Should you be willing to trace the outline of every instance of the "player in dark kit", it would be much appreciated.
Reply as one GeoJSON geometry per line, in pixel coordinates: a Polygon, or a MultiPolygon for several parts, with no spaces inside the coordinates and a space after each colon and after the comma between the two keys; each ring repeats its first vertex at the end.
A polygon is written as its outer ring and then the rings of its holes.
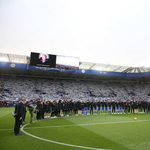
{"type": "Polygon", "coordinates": [[[41,98],[37,103],[37,109],[36,107],[37,111],[37,117],[36,115],[37,120],[43,119],[42,118],[42,103],[41,98]]]}
{"type": "Polygon", "coordinates": [[[116,103],[113,99],[112,104],[112,112],[114,115],[115,111],[116,103]]]}

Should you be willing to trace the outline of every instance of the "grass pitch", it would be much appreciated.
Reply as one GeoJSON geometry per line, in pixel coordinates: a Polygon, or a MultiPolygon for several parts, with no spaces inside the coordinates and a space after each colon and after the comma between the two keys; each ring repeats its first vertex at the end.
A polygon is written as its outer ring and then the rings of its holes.
{"type": "MultiPolygon", "coordinates": [[[[101,115],[79,116],[73,116],[65,117],[50,119],[45,119],[37,122],[34,115],[34,119],[35,123],[33,124],[26,124],[23,129],[27,134],[23,133],[23,136],[15,136],[13,132],[14,124],[15,120],[11,112],[12,110],[14,113],[14,108],[0,108],[0,150],[14,150],[18,149],[25,150],[29,149],[34,150],[44,150],[48,149],[55,150],[71,150],[100,149],[123,150],[150,150],[150,114],[131,114],[101,115]],[[137,119],[136,121],[134,120],[135,116],[137,119]]],[[[27,123],[30,121],[30,116],[28,111],[26,118],[27,123]]]]}

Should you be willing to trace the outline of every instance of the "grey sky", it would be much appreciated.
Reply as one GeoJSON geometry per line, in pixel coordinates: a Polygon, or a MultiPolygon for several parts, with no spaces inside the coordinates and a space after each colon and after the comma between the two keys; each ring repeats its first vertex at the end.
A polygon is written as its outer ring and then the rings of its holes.
{"type": "Polygon", "coordinates": [[[51,54],[73,56],[80,57],[80,61],[93,62],[117,65],[130,66],[150,66],[150,58],[149,60],[150,52],[150,0],[0,0],[0,52],[5,53],[24,55],[30,56],[30,52],[42,52],[51,54]]]}

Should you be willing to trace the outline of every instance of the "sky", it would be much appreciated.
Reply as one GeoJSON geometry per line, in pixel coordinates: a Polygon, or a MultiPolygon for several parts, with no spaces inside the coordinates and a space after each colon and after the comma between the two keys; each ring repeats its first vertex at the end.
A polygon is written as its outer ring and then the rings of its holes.
{"type": "Polygon", "coordinates": [[[72,56],[79,57],[81,62],[91,62],[115,65],[138,67],[143,66],[150,67],[150,10],[150,0],[0,0],[0,53],[16,54],[30,56],[30,52],[39,52],[58,55],[72,56]]]}

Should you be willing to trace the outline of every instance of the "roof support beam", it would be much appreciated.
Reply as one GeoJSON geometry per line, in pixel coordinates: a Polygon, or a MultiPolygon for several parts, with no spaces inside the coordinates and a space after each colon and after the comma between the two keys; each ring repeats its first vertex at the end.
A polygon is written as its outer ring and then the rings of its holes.
{"type": "Polygon", "coordinates": [[[128,68],[123,71],[123,73],[127,73],[132,71],[134,69],[131,67],[128,68]]]}
{"type": "Polygon", "coordinates": [[[90,67],[88,68],[91,69],[97,64],[95,63],[90,67]]]}
{"type": "Polygon", "coordinates": [[[109,67],[111,65],[107,65],[105,68],[109,67]]]}
{"type": "Polygon", "coordinates": [[[122,68],[122,66],[119,67],[114,70],[114,72],[122,68]]]}
{"type": "Polygon", "coordinates": [[[7,56],[10,63],[11,61],[8,53],[7,56]]]}
{"type": "Polygon", "coordinates": [[[141,74],[141,72],[140,68],[137,68],[139,74],[140,72],[141,74]]]}
{"type": "Polygon", "coordinates": [[[136,68],[134,68],[134,74],[136,72],[136,68]]]}
{"type": "Polygon", "coordinates": [[[82,65],[82,62],[79,62],[79,66],[82,65]]]}
{"type": "Polygon", "coordinates": [[[143,67],[141,68],[140,68],[143,72],[147,72],[146,71],[143,67]]]}

